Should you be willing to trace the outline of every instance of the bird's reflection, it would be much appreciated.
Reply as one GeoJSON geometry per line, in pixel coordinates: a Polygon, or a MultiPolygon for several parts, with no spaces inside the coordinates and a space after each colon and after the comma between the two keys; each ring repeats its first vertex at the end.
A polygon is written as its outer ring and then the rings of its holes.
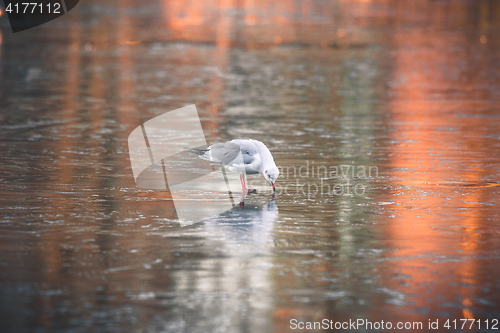
{"type": "Polygon", "coordinates": [[[278,206],[274,199],[264,204],[256,204],[248,203],[243,206],[237,206],[230,210],[214,218],[207,220],[204,224],[210,241],[223,242],[222,246],[226,248],[231,248],[233,254],[236,252],[246,252],[249,254],[261,253],[267,251],[272,243],[272,238],[271,233],[273,224],[278,215],[278,206]]]}
{"type": "Polygon", "coordinates": [[[176,262],[177,269],[172,273],[174,298],[169,301],[176,306],[176,312],[158,320],[155,324],[166,328],[173,323],[182,326],[186,332],[201,332],[222,330],[236,332],[240,331],[259,332],[269,331],[271,326],[268,314],[272,311],[274,288],[271,275],[273,265],[271,253],[273,245],[273,226],[278,214],[278,205],[272,200],[264,204],[246,203],[243,207],[238,206],[216,217],[206,221],[197,228],[197,234],[203,239],[197,242],[203,255],[185,258],[176,262]],[[245,312],[245,316],[235,314],[245,312]],[[250,321],[246,318],[255,318],[250,321]]]}

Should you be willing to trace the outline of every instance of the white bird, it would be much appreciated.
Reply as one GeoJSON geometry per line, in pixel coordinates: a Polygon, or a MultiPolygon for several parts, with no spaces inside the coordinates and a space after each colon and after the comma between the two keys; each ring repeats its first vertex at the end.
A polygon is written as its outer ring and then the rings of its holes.
{"type": "Polygon", "coordinates": [[[269,180],[275,192],[275,182],[279,175],[279,171],[269,150],[262,142],[250,139],[246,140],[241,139],[237,139],[223,143],[219,143],[211,145],[206,149],[186,148],[191,152],[199,155],[200,158],[209,161],[219,163],[231,171],[240,172],[240,176],[243,192],[247,192],[251,193],[256,191],[246,189],[243,171],[247,174],[256,174],[261,173],[268,182],[269,180]]]}

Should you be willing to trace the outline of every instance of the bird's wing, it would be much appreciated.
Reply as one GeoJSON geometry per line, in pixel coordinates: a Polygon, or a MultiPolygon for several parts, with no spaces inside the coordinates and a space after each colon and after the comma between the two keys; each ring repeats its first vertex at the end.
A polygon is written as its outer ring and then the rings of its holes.
{"type": "Polygon", "coordinates": [[[254,163],[259,154],[258,147],[252,142],[248,140],[244,140],[238,139],[236,140],[232,140],[231,142],[239,146],[241,151],[244,163],[247,165],[254,163]]]}
{"type": "Polygon", "coordinates": [[[241,151],[240,146],[234,143],[230,142],[222,143],[215,144],[210,146],[210,152],[214,160],[225,165],[231,165],[235,163],[242,163],[238,159],[241,151]]]}

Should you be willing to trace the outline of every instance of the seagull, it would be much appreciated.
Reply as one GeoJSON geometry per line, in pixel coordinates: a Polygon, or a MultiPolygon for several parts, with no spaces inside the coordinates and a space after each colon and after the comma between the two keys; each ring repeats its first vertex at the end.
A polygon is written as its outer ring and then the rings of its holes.
{"type": "Polygon", "coordinates": [[[236,139],[223,143],[213,144],[206,149],[186,148],[189,152],[197,154],[201,158],[208,161],[221,164],[230,171],[236,172],[240,172],[240,177],[243,193],[255,193],[257,190],[250,190],[246,188],[245,178],[244,173],[249,174],[262,174],[266,180],[270,182],[275,193],[275,182],[279,175],[279,171],[269,150],[263,143],[257,140],[249,139],[236,139]]]}

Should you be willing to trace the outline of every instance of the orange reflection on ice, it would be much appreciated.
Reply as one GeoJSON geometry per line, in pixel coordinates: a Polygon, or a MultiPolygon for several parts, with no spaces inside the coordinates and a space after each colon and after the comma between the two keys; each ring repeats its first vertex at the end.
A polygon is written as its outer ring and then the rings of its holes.
{"type": "Polygon", "coordinates": [[[226,45],[240,45],[247,48],[268,47],[274,44],[293,43],[300,43],[316,45],[325,47],[337,43],[339,38],[335,29],[331,29],[331,25],[350,24],[350,22],[336,21],[335,16],[350,13],[355,7],[357,15],[364,15],[369,11],[368,2],[354,5],[348,4],[335,8],[335,6],[309,1],[298,3],[291,1],[280,1],[248,0],[241,2],[230,0],[215,2],[204,0],[189,1],[163,1],[163,10],[164,24],[170,39],[202,43],[226,43],[226,45]],[[226,22],[233,22],[229,26],[226,22]],[[225,38],[221,39],[222,34],[225,38]]]}
{"type": "MultiPolygon", "coordinates": [[[[481,180],[490,172],[484,164],[485,154],[495,156],[494,151],[488,152],[483,140],[477,140],[484,135],[485,127],[492,126],[487,119],[491,101],[474,99],[471,92],[477,89],[475,63],[466,61],[462,53],[454,51],[455,45],[467,45],[466,36],[460,33],[446,34],[439,28],[440,22],[429,22],[433,29],[396,29],[393,38],[394,45],[390,109],[394,131],[392,152],[390,156],[393,184],[401,194],[393,208],[395,217],[388,220],[386,229],[395,257],[404,259],[388,262],[392,272],[397,271],[404,276],[408,276],[409,287],[391,286],[404,292],[420,295],[427,293],[433,297],[437,295],[444,301],[455,302],[459,300],[448,300],[446,296],[461,293],[461,306],[445,310],[454,312],[457,318],[476,318],[470,308],[476,291],[469,286],[479,284],[475,274],[481,262],[468,256],[481,250],[482,236],[477,230],[486,226],[488,208],[481,204],[488,200],[485,189],[492,185],[481,180]]],[[[440,301],[426,302],[424,298],[412,299],[416,308],[428,308],[431,314],[443,309],[440,301]]],[[[455,17],[462,17],[465,26],[467,18],[458,12],[455,17]]],[[[388,284],[397,282],[388,277],[388,284]]]]}

